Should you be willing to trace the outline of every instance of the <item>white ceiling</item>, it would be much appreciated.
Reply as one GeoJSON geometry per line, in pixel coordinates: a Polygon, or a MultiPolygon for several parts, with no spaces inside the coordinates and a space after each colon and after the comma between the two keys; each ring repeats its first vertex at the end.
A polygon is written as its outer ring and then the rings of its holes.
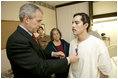
{"type": "Polygon", "coordinates": [[[44,1],[42,2],[47,3],[51,5],[52,6],[60,5],[63,4],[68,3],[73,1],[44,1]]]}

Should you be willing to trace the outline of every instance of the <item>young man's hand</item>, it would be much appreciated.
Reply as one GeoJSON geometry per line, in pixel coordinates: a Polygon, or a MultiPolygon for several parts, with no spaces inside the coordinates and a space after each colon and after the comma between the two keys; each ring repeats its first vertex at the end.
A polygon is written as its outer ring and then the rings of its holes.
{"type": "Polygon", "coordinates": [[[79,60],[79,58],[77,54],[74,53],[69,56],[70,62],[71,63],[75,62],[79,60]]]}
{"type": "Polygon", "coordinates": [[[108,78],[110,76],[106,75],[105,75],[100,72],[100,78],[108,78]]]}

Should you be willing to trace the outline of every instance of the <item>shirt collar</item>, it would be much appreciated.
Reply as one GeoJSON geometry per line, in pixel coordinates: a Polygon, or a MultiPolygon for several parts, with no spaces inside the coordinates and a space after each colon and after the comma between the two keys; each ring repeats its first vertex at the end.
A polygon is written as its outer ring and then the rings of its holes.
{"type": "Polygon", "coordinates": [[[32,32],[31,32],[23,26],[21,25],[19,25],[21,28],[25,30],[28,34],[32,36],[32,32]]]}

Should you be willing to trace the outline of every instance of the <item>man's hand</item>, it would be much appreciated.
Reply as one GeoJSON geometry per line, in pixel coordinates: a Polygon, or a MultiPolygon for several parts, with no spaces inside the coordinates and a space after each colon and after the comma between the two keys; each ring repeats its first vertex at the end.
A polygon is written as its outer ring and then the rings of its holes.
{"type": "Polygon", "coordinates": [[[51,78],[55,78],[55,74],[53,74],[52,73],[51,78]]]}
{"type": "Polygon", "coordinates": [[[70,62],[71,63],[78,61],[79,59],[78,54],[77,56],[74,52],[74,54],[72,54],[69,56],[70,62]]]}
{"type": "Polygon", "coordinates": [[[109,78],[109,76],[107,75],[102,74],[102,72],[100,72],[100,78],[109,78]]]}
{"type": "Polygon", "coordinates": [[[56,51],[53,55],[56,57],[65,58],[65,54],[61,51],[57,52],[56,51]]]}

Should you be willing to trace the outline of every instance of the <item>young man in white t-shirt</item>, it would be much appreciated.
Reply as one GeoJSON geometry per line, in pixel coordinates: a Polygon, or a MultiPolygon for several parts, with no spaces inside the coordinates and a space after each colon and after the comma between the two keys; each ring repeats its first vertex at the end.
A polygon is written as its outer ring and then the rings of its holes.
{"type": "Polygon", "coordinates": [[[70,45],[69,54],[69,55],[73,53],[75,53],[79,56],[79,60],[76,62],[71,64],[70,66],[69,73],[68,77],[71,78],[100,78],[98,77],[107,78],[109,74],[110,75],[113,69],[112,66],[109,55],[107,48],[102,40],[97,38],[93,36],[88,34],[88,32],[87,32],[90,25],[90,19],[87,14],[83,13],[76,13],[78,14],[74,14],[72,22],[72,28],[73,34],[77,36],[77,38],[71,41],[70,45]]]}

